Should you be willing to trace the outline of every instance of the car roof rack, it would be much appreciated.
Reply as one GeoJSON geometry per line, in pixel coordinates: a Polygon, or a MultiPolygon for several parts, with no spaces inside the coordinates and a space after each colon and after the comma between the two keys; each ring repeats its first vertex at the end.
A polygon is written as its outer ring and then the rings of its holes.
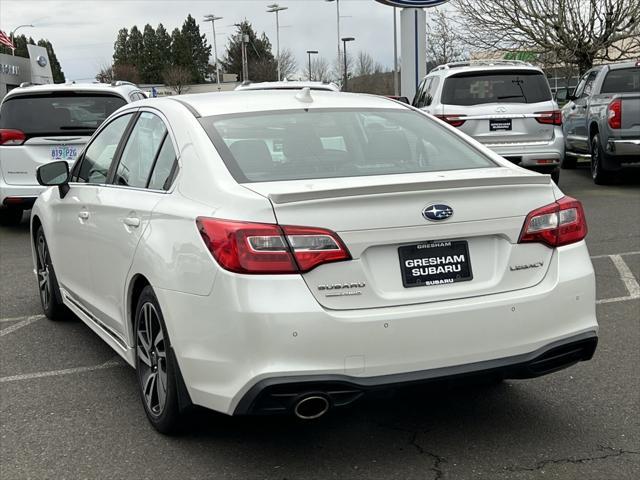
{"type": "Polygon", "coordinates": [[[19,87],[21,88],[28,87],[33,85],[33,83],[29,82],[24,82],[20,83],[19,87]]]}
{"type": "Polygon", "coordinates": [[[128,81],[116,80],[118,81],[113,81],[109,84],[113,87],[121,86],[126,85],[137,86],[136,84],[128,81]]]}
{"type": "Polygon", "coordinates": [[[464,61],[452,62],[437,66],[432,71],[436,71],[469,66],[479,66],[486,65],[484,66],[505,65],[534,66],[530,63],[519,60],[492,59],[490,60],[476,60],[464,61]]]}

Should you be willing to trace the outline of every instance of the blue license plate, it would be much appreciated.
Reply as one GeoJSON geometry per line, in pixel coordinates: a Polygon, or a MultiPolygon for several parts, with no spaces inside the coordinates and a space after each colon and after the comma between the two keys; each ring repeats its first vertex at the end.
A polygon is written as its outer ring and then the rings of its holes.
{"type": "Polygon", "coordinates": [[[50,158],[53,160],[60,160],[75,161],[77,157],[78,153],[78,149],[76,146],[68,145],[60,145],[51,148],[50,153],[50,158]]]}

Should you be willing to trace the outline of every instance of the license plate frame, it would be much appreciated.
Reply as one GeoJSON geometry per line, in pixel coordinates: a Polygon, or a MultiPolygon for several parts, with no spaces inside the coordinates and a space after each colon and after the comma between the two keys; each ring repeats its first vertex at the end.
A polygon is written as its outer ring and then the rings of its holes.
{"type": "Polygon", "coordinates": [[[507,118],[505,119],[489,119],[489,129],[491,132],[502,131],[512,131],[512,119],[507,118]]]}
{"type": "Polygon", "coordinates": [[[77,159],[78,155],[78,145],[67,145],[62,144],[50,147],[50,160],[54,161],[63,160],[73,162],[77,159]]]}
{"type": "Polygon", "coordinates": [[[403,287],[408,288],[442,285],[474,280],[471,261],[469,254],[468,241],[463,240],[447,241],[429,241],[399,246],[398,253],[403,287]],[[447,266],[451,266],[455,271],[455,266],[460,266],[460,271],[444,272],[437,268],[442,266],[445,271],[447,266]],[[417,268],[421,270],[420,274],[415,276],[413,270],[417,268]],[[460,261],[459,255],[464,255],[464,259],[460,261]],[[436,268],[431,274],[429,268],[436,268]],[[436,259],[433,265],[430,259],[436,259]],[[417,266],[415,260],[421,260],[417,266]],[[428,269],[425,274],[423,269],[428,269]]]}

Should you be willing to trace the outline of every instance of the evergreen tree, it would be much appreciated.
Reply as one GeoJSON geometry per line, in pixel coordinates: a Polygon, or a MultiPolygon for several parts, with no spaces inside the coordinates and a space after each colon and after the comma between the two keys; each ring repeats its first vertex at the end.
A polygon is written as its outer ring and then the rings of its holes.
{"type": "Polygon", "coordinates": [[[263,33],[259,38],[251,25],[247,20],[237,25],[237,34],[231,38],[226,48],[226,54],[224,60],[221,62],[226,72],[237,74],[241,79],[242,71],[242,50],[241,35],[248,35],[249,41],[246,46],[249,72],[249,79],[256,82],[265,81],[274,81],[277,77],[277,64],[272,51],[272,47],[268,37],[263,33]]]}
{"type": "Polygon", "coordinates": [[[156,29],[156,53],[158,61],[160,76],[156,81],[162,81],[162,72],[172,63],[171,50],[171,37],[161,22],[156,29]]]}
{"type": "Polygon", "coordinates": [[[44,39],[40,39],[37,44],[42,47],[46,48],[48,54],[53,77],[54,83],[65,83],[65,76],[60,64],[58,60],[52,45],[50,41],[44,39]]]}
{"type": "Polygon", "coordinates": [[[157,48],[157,37],[155,31],[151,25],[147,24],[144,28],[143,35],[143,50],[142,54],[143,58],[143,62],[140,66],[140,72],[143,83],[153,83],[157,82],[163,67],[159,62],[157,48]]]}
{"type": "Polygon", "coordinates": [[[116,40],[114,44],[114,48],[113,61],[114,65],[122,65],[130,63],[130,58],[128,48],[128,36],[129,36],[127,28],[123,28],[119,30],[116,40]]]}
{"type": "Polygon", "coordinates": [[[193,83],[202,83],[207,75],[207,71],[212,48],[207,43],[206,36],[200,33],[199,27],[193,17],[189,14],[182,26],[181,33],[182,44],[180,50],[180,56],[178,64],[184,66],[190,71],[193,83]]]}
{"type": "Polygon", "coordinates": [[[139,29],[134,25],[131,29],[127,41],[127,49],[129,57],[129,63],[137,68],[138,72],[140,72],[145,62],[143,51],[144,47],[143,42],[143,36],[139,29]]]}

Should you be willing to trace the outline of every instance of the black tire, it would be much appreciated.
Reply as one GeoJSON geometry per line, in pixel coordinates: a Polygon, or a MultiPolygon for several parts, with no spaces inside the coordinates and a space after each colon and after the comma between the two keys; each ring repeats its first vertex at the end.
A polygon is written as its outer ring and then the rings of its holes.
{"type": "Polygon", "coordinates": [[[560,167],[563,169],[575,169],[577,165],[577,158],[566,154],[563,158],[560,163],[560,167]]]}
{"type": "Polygon", "coordinates": [[[20,224],[23,216],[24,210],[20,208],[2,208],[0,211],[0,225],[5,226],[16,226],[20,224]]]}
{"type": "Polygon", "coordinates": [[[550,175],[552,179],[556,184],[557,185],[559,185],[560,173],[560,168],[557,167],[550,172],[550,175]]]}
{"type": "Polygon", "coordinates": [[[136,370],[140,395],[148,420],[157,431],[164,434],[171,434],[177,432],[180,422],[180,415],[177,386],[177,369],[170,351],[170,343],[163,317],[159,304],[151,286],[145,286],[138,300],[135,312],[136,370]]]}
{"type": "Polygon", "coordinates": [[[41,225],[37,231],[35,240],[36,260],[36,270],[39,294],[43,311],[46,317],[51,320],[60,320],[66,315],[66,309],[63,304],[54,268],[51,259],[45,235],[41,225]]]}
{"type": "Polygon", "coordinates": [[[596,133],[591,141],[591,173],[594,183],[598,185],[606,185],[610,183],[612,178],[612,173],[603,169],[603,161],[606,154],[603,149],[601,143],[598,132],[596,133]]]}

